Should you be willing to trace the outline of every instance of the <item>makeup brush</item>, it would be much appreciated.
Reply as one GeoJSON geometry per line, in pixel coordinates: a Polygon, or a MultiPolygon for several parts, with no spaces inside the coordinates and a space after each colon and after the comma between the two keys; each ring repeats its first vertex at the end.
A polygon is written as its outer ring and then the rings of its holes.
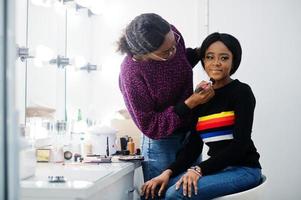
{"type": "MultiPolygon", "coordinates": [[[[197,87],[194,92],[194,93],[198,93],[202,91],[203,90],[205,89],[201,87],[197,87]]],[[[214,85],[215,84],[215,80],[212,78],[211,77],[208,84],[214,85]]]]}

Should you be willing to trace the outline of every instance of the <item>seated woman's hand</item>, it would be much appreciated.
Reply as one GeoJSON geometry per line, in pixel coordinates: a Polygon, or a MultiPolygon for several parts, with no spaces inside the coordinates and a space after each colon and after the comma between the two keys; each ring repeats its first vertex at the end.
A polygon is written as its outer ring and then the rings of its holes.
{"type": "Polygon", "coordinates": [[[151,197],[154,198],[155,198],[155,192],[157,187],[160,187],[158,194],[158,196],[161,196],[164,190],[165,190],[170,178],[172,171],[169,169],[167,169],[158,176],[150,180],[145,183],[144,184],[141,188],[141,195],[146,197],[144,198],[147,199],[148,199],[151,193],[151,197]]]}
{"type": "Polygon", "coordinates": [[[192,194],[192,187],[194,187],[194,191],[195,195],[197,195],[197,191],[198,187],[197,183],[201,175],[196,172],[193,170],[189,169],[179,180],[176,184],[176,190],[178,190],[181,186],[182,184],[183,190],[183,194],[185,197],[188,193],[188,195],[190,198],[192,194]]]}

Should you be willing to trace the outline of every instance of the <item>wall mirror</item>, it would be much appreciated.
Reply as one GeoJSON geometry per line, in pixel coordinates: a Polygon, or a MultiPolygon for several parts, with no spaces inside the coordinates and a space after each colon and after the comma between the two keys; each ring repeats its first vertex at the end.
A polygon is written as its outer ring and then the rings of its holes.
{"type": "MultiPolygon", "coordinates": [[[[19,112],[19,122],[23,125],[28,117],[36,115],[36,109],[26,115],[26,110],[38,107],[43,109],[41,113],[51,111],[51,115],[54,120],[63,120],[69,122],[77,121],[80,113],[81,118],[89,125],[100,124],[112,125],[112,119],[114,125],[120,130],[124,123],[120,121],[123,117],[118,114],[120,110],[124,110],[125,106],[118,85],[118,77],[120,66],[123,56],[116,53],[116,42],[120,36],[126,24],[135,16],[144,12],[157,12],[174,24],[179,24],[179,28],[184,35],[188,35],[187,45],[198,43],[200,35],[200,26],[189,26],[181,16],[174,18],[181,5],[174,9],[173,14],[168,13],[166,9],[171,1],[162,2],[162,6],[144,1],[136,0],[130,3],[119,0],[113,1],[103,0],[91,1],[69,0],[16,0],[18,15],[16,15],[17,42],[18,46],[27,48],[29,59],[16,60],[18,81],[17,85],[17,104],[19,112]]],[[[139,136],[139,132],[133,123],[128,119],[126,123],[132,130],[124,132],[134,132],[139,136]]],[[[189,14],[190,18],[198,19],[199,13],[197,8],[189,14]]],[[[200,7],[199,2],[195,0],[190,7],[200,7]]],[[[201,21],[197,20],[197,24],[201,24],[201,21]]]]}
{"type": "Polygon", "coordinates": [[[94,49],[92,44],[93,36],[92,23],[98,19],[97,9],[89,8],[89,5],[75,1],[57,1],[27,0],[18,0],[16,4],[18,13],[16,21],[17,36],[16,41],[19,53],[22,49],[27,49],[26,55],[16,61],[17,71],[17,88],[16,86],[17,105],[19,112],[19,122],[23,124],[26,123],[26,117],[32,117],[32,108],[41,108],[50,109],[55,111],[52,117],[57,120],[67,120],[69,116],[75,119],[76,112],[80,109],[87,113],[86,108],[89,103],[92,89],[89,86],[93,73],[100,65],[96,63],[98,60],[93,58],[94,49]],[[71,112],[67,112],[67,106],[71,112]]]}

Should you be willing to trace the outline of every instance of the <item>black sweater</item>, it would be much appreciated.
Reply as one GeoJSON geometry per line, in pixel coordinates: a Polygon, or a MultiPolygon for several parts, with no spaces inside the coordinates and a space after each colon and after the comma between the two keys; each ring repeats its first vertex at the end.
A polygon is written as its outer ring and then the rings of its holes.
{"type": "MultiPolygon", "coordinates": [[[[253,119],[255,104],[255,98],[251,89],[248,85],[237,80],[233,80],[232,82],[221,88],[215,90],[215,96],[208,102],[197,107],[192,111],[195,118],[193,127],[187,143],[183,149],[178,154],[176,161],[169,166],[168,168],[172,170],[174,176],[184,171],[190,167],[202,151],[203,145],[205,142],[209,147],[208,154],[210,158],[198,164],[200,165],[203,175],[211,174],[230,166],[243,166],[261,168],[259,161],[259,155],[251,138],[253,119]]],[[[184,115],[188,112],[183,105],[183,107],[177,111],[180,112],[184,115]]]]}

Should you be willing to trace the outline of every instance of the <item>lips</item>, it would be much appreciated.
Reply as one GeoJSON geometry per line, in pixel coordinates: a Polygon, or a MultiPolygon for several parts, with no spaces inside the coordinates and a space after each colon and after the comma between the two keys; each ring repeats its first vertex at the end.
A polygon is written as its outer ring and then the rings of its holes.
{"type": "Polygon", "coordinates": [[[210,69],[208,72],[208,74],[210,77],[214,77],[212,78],[219,79],[222,75],[223,77],[223,70],[221,69],[210,69]]]}
{"type": "Polygon", "coordinates": [[[224,71],[221,69],[210,69],[210,72],[214,72],[212,73],[217,72],[219,72],[217,73],[224,71]]]}

